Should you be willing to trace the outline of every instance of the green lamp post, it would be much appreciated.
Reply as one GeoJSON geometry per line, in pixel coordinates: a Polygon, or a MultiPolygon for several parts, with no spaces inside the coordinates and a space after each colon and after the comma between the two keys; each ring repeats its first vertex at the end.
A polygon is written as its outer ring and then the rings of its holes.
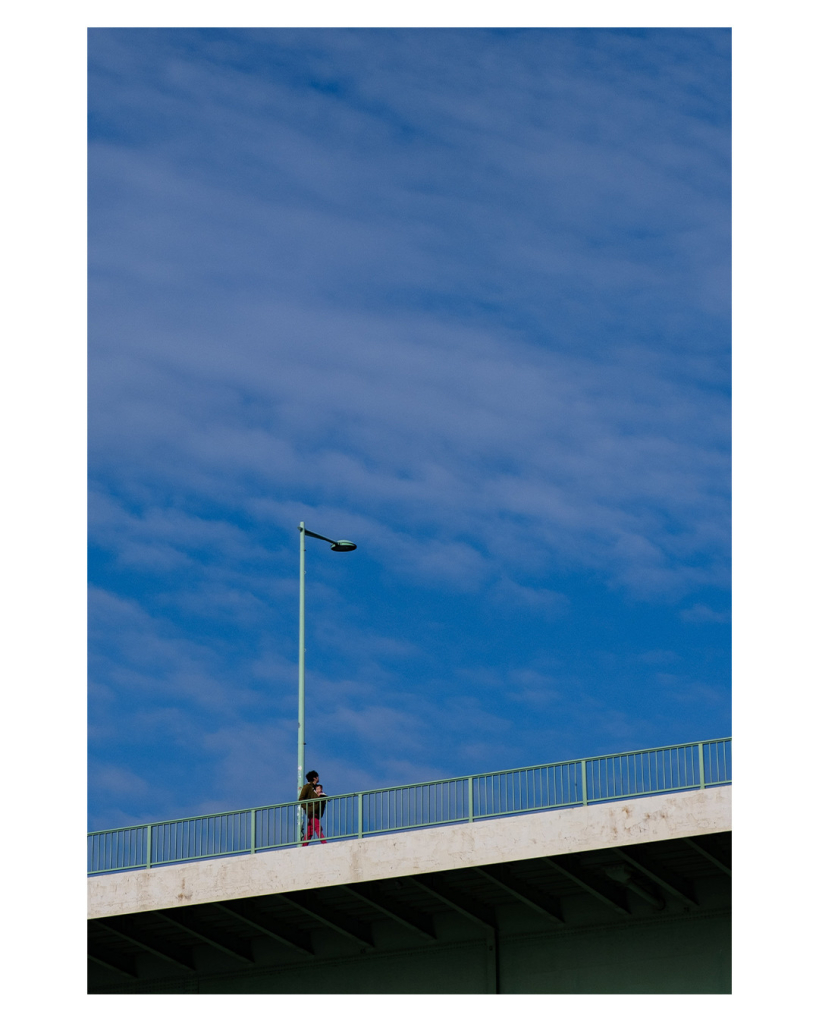
{"type": "Polygon", "coordinates": [[[298,770],[297,793],[301,790],[303,784],[305,741],[305,537],[308,536],[325,541],[331,545],[331,550],[337,552],[347,552],[355,550],[357,545],[347,540],[339,540],[335,541],[306,529],[302,521],[299,526],[300,536],[300,581],[299,604],[299,686],[298,709],[298,770]]]}

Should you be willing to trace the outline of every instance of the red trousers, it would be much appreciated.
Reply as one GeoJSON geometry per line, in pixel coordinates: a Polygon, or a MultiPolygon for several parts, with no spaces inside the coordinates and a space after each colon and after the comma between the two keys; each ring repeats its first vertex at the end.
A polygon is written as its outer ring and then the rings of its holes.
{"type": "Polygon", "coordinates": [[[314,835],[320,838],[322,843],[327,843],[320,825],[320,819],[315,817],[308,817],[308,825],[305,840],[302,844],[302,846],[306,846],[314,835]]]}

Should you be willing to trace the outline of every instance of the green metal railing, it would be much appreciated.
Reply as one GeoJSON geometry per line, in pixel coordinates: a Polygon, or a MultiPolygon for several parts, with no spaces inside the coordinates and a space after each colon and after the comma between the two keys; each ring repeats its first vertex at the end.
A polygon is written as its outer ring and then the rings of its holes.
{"type": "MultiPolygon", "coordinates": [[[[328,842],[391,832],[429,827],[669,792],[731,784],[731,738],[722,739],[622,753],[511,770],[327,797],[320,823],[328,842]]],[[[88,874],[96,874],[291,847],[302,842],[303,810],[297,801],[280,804],[88,833],[88,874]]]]}

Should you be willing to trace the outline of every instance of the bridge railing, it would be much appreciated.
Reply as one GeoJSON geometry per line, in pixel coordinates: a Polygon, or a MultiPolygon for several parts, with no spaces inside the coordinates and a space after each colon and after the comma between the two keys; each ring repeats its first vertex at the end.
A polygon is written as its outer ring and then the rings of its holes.
{"type": "MultiPolygon", "coordinates": [[[[731,783],[731,738],[636,751],[329,797],[324,802],[323,814],[317,820],[324,838],[332,841],[594,803],[668,792],[725,785],[731,783]]],[[[299,802],[286,803],[88,833],[88,874],[95,874],[291,847],[303,842],[306,817],[299,802]]]]}

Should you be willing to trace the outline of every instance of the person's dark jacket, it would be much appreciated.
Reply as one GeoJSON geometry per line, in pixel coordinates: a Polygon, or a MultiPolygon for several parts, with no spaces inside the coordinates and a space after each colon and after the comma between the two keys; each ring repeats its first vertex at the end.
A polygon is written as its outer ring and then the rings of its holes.
{"type": "Polygon", "coordinates": [[[318,794],[313,783],[308,783],[303,786],[299,796],[299,801],[307,814],[308,818],[320,817],[324,816],[326,796],[318,794]]]}

